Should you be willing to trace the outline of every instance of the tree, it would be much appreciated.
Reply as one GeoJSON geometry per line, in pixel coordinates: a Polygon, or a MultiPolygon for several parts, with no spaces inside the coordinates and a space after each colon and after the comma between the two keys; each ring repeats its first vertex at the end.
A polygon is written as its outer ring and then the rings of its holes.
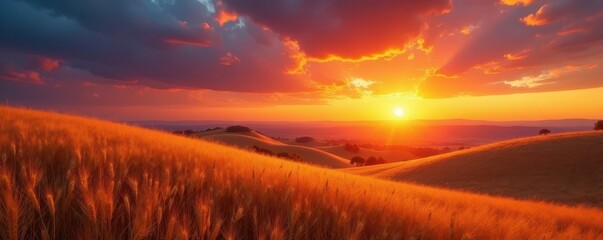
{"type": "Polygon", "coordinates": [[[539,135],[547,135],[552,132],[548,129],[542,129],[539,131],[539,135]]]}
{"type": "Polygon", "coordinates": [[[356,156],[351,159],[350,164],[358,166],[364,165],[365,161],[365,159],[359,156],[356,156]]]}
{"type": "Polygon", "coordinates": [[[312,137],[306,136],[302,136],[304,137],[299,137],[295,139],[295,142],[300,143],[308,143],[314,141],[314,138],[312,137]]]}
{"type": "Polygon", "coordinates": [[[234,126],[230,126],[225,129],[226,132],[249,132],[252,130],[248,127],[237,125],[232,125],[234,126]]]}
{"type": "Polygon", "coordinates": [[[192,130],[184,130],[183,134],[184,133],[186,135],[190,135],[194,134],[194,131],[192,130]]]}
{"type": "Polygon", "coordinates": [[[595,125],[594,130],[603,130],[603,120],[598,120],[600,121],[595,122],[595,125]]]}
{"type": "Polygon", "coordinates": [[[374,165],[386,163],[385,159],[381,157],[375,158],[377,157],[371,156],[366,160],[364,165],[368,166],[370,165],[374,165]]]}

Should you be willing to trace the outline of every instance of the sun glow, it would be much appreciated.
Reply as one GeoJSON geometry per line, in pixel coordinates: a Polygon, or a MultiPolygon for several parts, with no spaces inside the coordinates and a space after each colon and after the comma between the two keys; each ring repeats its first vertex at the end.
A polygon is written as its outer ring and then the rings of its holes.
{"type": "Polygon", "coordinates": [[[405,112],[403,108],[399,107],[395,107],[393,111],[394,116],[395,116],[399,118],[404,116],[405,114],[405,112]]]}

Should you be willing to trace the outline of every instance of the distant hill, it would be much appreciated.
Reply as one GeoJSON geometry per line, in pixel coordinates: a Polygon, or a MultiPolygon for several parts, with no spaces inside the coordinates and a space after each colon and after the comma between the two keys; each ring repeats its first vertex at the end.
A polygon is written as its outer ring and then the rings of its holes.
{"type": "Polygon", "coordinates": [[[353,173],[447,188],[527,199],[533,199],[571,204],[582,204],[603,207],[603,131],[591,131],[540,136],[511,140],[441,155],[397,163],[355,168],[347,170],[353,173]]]}
{"type": "Polygon", "coordinates": [[[315,147],[318,149],[348,159],[350,159],[356,156],[359,156],[366,159],[372,156],[376,157],[380,157],[384,158],[388,162],[392,162],[403,161],[417,158],[416,156],[408,151],[404,150],[376,150],[364,148],[360,147],[358,152],[353,152],[347,151],[343,145],[337,145],[333,146],[315,147]]]}
{"type": "Polygon", "coordinates": [[[262,132],[267,136],[293,139],[302,136],[312,136],[317,139],[344,140],[361,143],[380,144],[396,144],[412,146],[451,146],[478,145],[516,138],[536,135],[540,129],[547,128],[556,133],[591,130],[596,120],[584,119],[543,120],[539,121],[491,121],[456,119],[448,120],[419,120],[397,121],[370,121],[348,122],[329,121],[319,122],[249,122],[215,121],[191,121],[169,122],[155,121],[133,122],[138,125],[171,131],[178,130],[191,129],[196,131],[219,126],[223,127],[235,124],[241,124],[262,132]]]}
{"type": "Polygon", "coordinates": [[[331,168],[340,168],[351,167],[349,159],[346,159],[330,153],[309,147],[287,144],[274,140],[255,131],[231,133],[227,132],[223,129],[196,133],[196,136],[202,139],[239,147],[242,148],[249,149],[254,146],[270,150],[275,154],[282,153],[295,154],[301,156],[304,162],[305,162],[331,168]]]}

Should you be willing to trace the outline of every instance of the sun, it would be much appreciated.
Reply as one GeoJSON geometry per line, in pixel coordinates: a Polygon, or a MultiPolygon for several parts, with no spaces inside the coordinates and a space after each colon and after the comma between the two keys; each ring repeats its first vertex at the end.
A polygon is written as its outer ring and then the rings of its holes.
{"type": "Polygon", "coordinates": [[[394,116],[399,117],[403,117],[405,114],[405,112],[403,108],[399,107],[395,107],[393,111],[394,116]]]}

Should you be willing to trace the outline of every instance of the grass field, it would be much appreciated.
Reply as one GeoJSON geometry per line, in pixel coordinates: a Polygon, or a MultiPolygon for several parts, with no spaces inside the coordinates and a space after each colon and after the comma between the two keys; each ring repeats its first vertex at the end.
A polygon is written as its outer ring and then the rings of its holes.
{"type": "Polygon", "coordinates": [[[386,181],[277,159],[194,139],[102,121],[0,106],[0,239],[298,239],[603,239],[603,210],[560,206],[550,204],[490,197],[386,181]]]}
{"type": "Polygon", "coordinates": [[[500,195],[523,199],[534,199],[567,204],[583,204],[603,208],[603,131],[588,131],[582,132],[566,133],[515,139],[436,156],[404,162],[349,169],[344,171],[365,175],[446,188],[500,195]]]}

